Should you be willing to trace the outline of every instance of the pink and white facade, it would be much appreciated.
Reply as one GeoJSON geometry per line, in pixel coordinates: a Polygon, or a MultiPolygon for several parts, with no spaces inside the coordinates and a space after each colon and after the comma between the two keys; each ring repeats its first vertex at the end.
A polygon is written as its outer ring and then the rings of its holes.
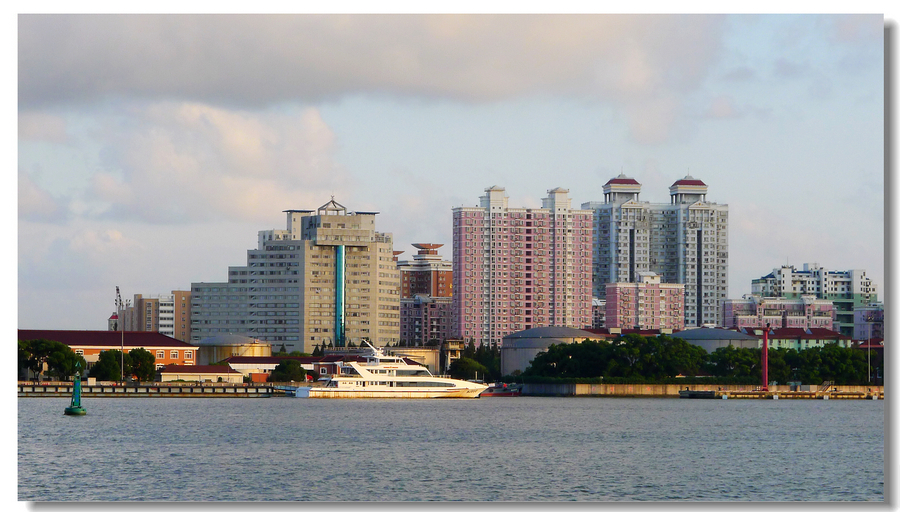
{"type": "Polygon", "coordinates": [[[790,328],[811,329],[815,328],[832,330],[834,326],[834,306],[832,300],[818,299],[812,295],[805,295],[798,298],[770,297],[761,297],[753,295],[745,295],[743,299],[729,299],[724,302],[724,313],[725,327],[741,329],[746,328],[763,328],[768,324],[772,328],[790,328]]]}
{"type": "Polygon", "coordinates": [[[632,283],[620,282],[606,284],[606,327],[613,329],[659,330],[662,334],[684,330],[684,307],[685,285],[672,283],[661,283],[660,277],[652,272],[639,272],[639,282],[632,283]]]}
{"type": "Polygon", "coordinates": [[[453,336],[498,347],[507,334],[536,327],[555,326],[583,328],[591,325],[592,211],[572,209],[567,189],[558,188],[548,191],[549,197],[543,199],[542,208],[509,208],[504,187],[486,188],[479,207],[458,207],[453,209],[453,336]]]}

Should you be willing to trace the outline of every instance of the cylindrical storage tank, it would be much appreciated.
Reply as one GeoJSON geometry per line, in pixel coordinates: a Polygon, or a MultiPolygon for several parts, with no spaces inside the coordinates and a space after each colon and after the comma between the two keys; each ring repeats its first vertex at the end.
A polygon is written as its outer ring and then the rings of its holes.
{"type": "Polygon", "coordinates": [[[227,334],[203,339],[197,343],[198,351],[197,365],[209,365],[217,363],[227,358],[236,356],[267,357],[272,356],[272,349],[270,344],[250,337],[232,334],[227,334]]]}
{"type": "Polygon", "coordinates": [[[603,339],[592,333],[579,329],[564,327],[551,326],[547,327],[539,327],[513,333],[504,337],[500,350],[501,356],[501,375],[510,375],[516,370],[523,371],[529,367],[533,359],[540,353],[545,351],[553,344],[559,344],[578,343],[587,339],[603,339]]]}

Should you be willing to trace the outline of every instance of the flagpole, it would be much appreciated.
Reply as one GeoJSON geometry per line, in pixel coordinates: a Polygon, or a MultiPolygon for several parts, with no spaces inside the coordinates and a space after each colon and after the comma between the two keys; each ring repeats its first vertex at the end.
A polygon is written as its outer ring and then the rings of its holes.
{"type": "Polygon", "coordinates": [[[125,330],[124,319],[124,312],[122,306],[122,301],[118,286],[116,286],[116,294],[117,316],[120,311],[123,317],[120,321],[122,322],[121,344],[120,359],[121,380],[124,384],[124,334],[125,330]]]}

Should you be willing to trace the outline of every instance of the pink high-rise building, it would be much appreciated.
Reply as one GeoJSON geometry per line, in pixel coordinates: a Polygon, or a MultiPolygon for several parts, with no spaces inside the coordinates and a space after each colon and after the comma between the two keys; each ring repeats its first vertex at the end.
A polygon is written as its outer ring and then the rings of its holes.
{"type": "Polygon", "coordinates": [[[639,283],[606,283],[606,328],[651,330],[657,329],[664,333],[679,331],[684,329],[684,284],[661,283],[659,276],[652,272],[638,272],[639,283]]]}
{"type": "Polygon", "coordinates": [[[558,188],[548,191],[549,197],[543,199],[542,208],[509,208],[504,188],[495,186],[485,190],[478,207],[458,207],[453,209],[453,332],[456,337],[498,347],[505,335],[522,330],[543,326],[590,327],[592,320],[591,305],[592,211],[572,209],[567,189],[558,188]]]}

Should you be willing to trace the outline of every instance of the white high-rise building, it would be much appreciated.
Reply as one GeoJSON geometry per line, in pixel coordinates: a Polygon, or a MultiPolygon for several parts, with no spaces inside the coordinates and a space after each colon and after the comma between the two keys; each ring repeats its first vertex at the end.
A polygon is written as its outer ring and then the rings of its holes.
{"type": "Polygon", "coordinates": [[[594,210],[593,245],[593,291],[595,298],[606,299],[606,283],[639,283],[641,272],[655,272],[663,283],[683,284],[685,292],[684,302],[685,326],[722,325],[722,306],[727,295],[728,243],[728,206],[706,201],[707,184],[688,175],[669,186],[670,204],[658,204],[638,200],[642,185],[634,179],[621,174],[604,185],[604,201],[583,203],[581,208],[594,210]]]}
{"type": "Polygon", "coordinates": [[[366,340],[379,347],[399,342],[400,278],[393,256],[392,235],[375,231],[375,212],[350,212],[333,199],[316,210],[287,210],[287,229],[259,231],[258,249],[248,251],[247,266],[229,267],[227,283],[192,283],[191,342],[227,333],[239,334],[284,346],[289,351],[312,352],[315,346],[343,347],[351,343],[358,346],[366,340]]]}

